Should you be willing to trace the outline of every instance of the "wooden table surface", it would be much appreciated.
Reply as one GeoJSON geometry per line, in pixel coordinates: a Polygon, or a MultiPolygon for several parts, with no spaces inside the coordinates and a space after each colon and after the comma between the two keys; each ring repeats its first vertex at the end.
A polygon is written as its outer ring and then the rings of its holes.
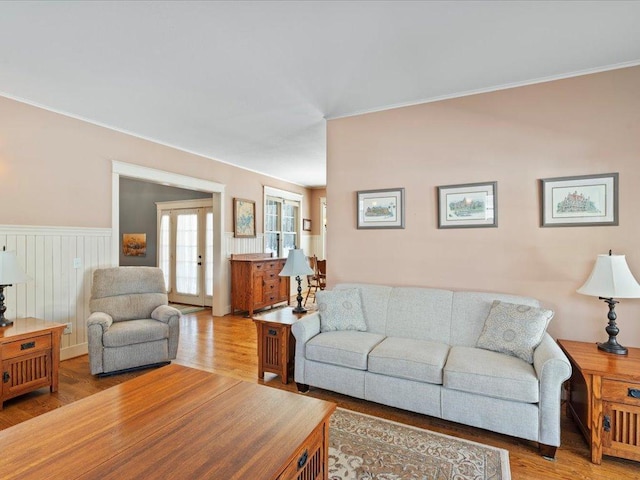
{"type": "Polygon", "coordinates": [[[640,348],[628,347],[628,355],[621,355],[611,354],[598,349],[595,343],[590,343],[568,340],[558,340],[559,344],[564,351],[574,362],[580,366],[580,370],[585,374],[598,375],[605,375],[610,378],[617,378],[628,380],[640,381],[640,348]]]}
{"type": "Polygon", "coordinates": [[[185,479],[208,478],[241,479],[274,479],[293,458],[296,450],[319,424],[328,419],[335,409],[335,404],[178,365],[172,364],[0,432],[0,448],[3,452],[0,464],[0,478],[41,479],[47,478],[66,479],[185,479]]]}

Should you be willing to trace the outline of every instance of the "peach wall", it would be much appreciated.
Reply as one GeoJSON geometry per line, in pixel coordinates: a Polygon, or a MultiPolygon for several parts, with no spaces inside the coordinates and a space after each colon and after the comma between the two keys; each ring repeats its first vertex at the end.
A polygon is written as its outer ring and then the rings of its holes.
{"type": "Polygon", "coordinates": [[[326,197],[326,189],[320,189],[316,188],[311,190],[310,203],[310,218],[312,222],[312,228],[311,235],[320,235],[321,233],[320,201],[321,197],[326,197]]]}
{"type": "MultiPolygon", "coordinates": [[[[328,276],[329,284],[347,281],[505,292],[534,296],[557,312],[548,330],[554,337],[593,341],[605,341],[606,305],[597,299],[575,293],[587,278],[597,255],[611,250],[626,255],[631,270],[640,281],[640,220],[636,201],[640,178],[640,66],[546,83],[328,121],[328,257],[332,258],[328,276]],[[620,172],[619,226],[540,228],[540,178],[603,173],[620,172]],[[498,181],[498,228],[437,229],[437,185],[498,181]],[[402,230],[356,230],[356,190],[402,187],[406,188],[406,228],[402,230]]],[[[640,299],[623,299],[617,307],[620,344],[640,347],[640,299]]]]}
{"type": "Polygon", "coordinates": [[[232,231],[231,198],[237,197],[255,200],[257,208],[257,231],[263,231],[262,209],[263,185],[304,194],[302,215],[308,218],[310,191],[302,187],[125,134],[8,99],[0,96],[0,197],[4,206],[0,211],[0,224],[19,225],[92,227],[111,227],[111,161],[116,160],[226,184],[225,231],[232,231]]]}

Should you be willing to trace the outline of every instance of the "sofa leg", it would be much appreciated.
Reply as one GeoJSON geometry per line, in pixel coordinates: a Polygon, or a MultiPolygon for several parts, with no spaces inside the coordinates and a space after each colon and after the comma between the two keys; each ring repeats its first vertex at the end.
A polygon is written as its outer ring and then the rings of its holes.
{"type": "Polygon", "coordinates": [[[307,393],[309,390],[309,385],[296,382],[297,388],[299,393],[307,393]]]}
{"type": "Polygon", "coordinates": [[[539,451],[542,457],[543,456],[545,459],[550,460],[555,460],[556,450],[557,452],[557,447],[543,444],[539,444],[539,451]]]}

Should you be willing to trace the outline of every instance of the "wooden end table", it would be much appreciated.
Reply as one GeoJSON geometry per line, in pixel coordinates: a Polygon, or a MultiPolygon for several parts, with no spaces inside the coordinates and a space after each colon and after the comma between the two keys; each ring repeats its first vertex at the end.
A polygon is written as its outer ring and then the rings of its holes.
{"type": "Polygon", "coordinates": [[[49,385],[51,393],[57,391],[58,385],[60,354],[60,341],[65,325],[34,318],[15,319],[12,325],[0,328],[0,370],[2,374],[2,384],[0,398],[0,410],[2,410],[4,401],[49,385]]]}
{"type": "Polygon", "coordinates": [[[283,384],[287,384],[293,376],[294,367],[295,339],[291,332],[291,325],[311,312],[297,314],[293,313],[293,307],[288,307],[253,317],[257,330],[258,360],[258,377],[263,380],[265,372],[275,373],[280,376],[283,384]]]}
{"type": "Polygon", "coordinates": [[[601,464],[602,454],[640,461],[640,348],[628,348],[628,355],[609,354],[598,349],[596,344],[565,340],[558,340],[559,345],[570,360],[573,370],[569,385],[569,397],[567,403],[567,413],[575,420],[591,447],[591,461],[596,464],[601,464]]]}

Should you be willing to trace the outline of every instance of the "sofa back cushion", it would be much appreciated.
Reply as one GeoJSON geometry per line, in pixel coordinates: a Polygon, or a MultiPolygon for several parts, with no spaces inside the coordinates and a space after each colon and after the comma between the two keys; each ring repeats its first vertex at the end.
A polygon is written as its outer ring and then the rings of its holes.
{"type": "Polygon", "coordinates": [[[354,283],[343,283],[335,286],[334,290],[356,288],[360,290],[362,305],[367,326],[367,331],[370,332],[385,335],[386,323],[389,299],[393,288],[388,286],[366,284],[354,283]]]}
{"type": "Polygon", "coordinates": [[[104,312],[108,314],[116,321],[139,319],[146,319],[151,317],[151,312],[158,306],[167,304],[167,296],[163,273],[158,267],[114,267],[94,270],[91,292],[90,307],[90,312],[104,312]]]}
{"type": "Polygon", "coordinates": [[[446,343],[450,343],[452,297],[453,291],[427,288],[407,287],[395,287],[391,293],[389,300],[385,335],[393,337],[400,337],[446,343]]]}
{"type": "Polygon", "coordinates": [[[335,285],[334,289],[343,289],[358,288],[361,293],[362,304],[367,325],[367,331],[384,335],[449,343],[451,314],[452,291],[417,287],[394,287],[378,285],[353,283],[335,285]]]}
{"type": "Polygon", "coordinates": [[[475,346],[482,332],[487,318],[491,310],[494,300],[516,304],[527,305],[533,307],[540,307],[539,302],[533,298],[514,295],[482,292],[467,292],[462,291],[453,293],[453,300],[450,345],[470,346],[471,347],[475,346]]]}

